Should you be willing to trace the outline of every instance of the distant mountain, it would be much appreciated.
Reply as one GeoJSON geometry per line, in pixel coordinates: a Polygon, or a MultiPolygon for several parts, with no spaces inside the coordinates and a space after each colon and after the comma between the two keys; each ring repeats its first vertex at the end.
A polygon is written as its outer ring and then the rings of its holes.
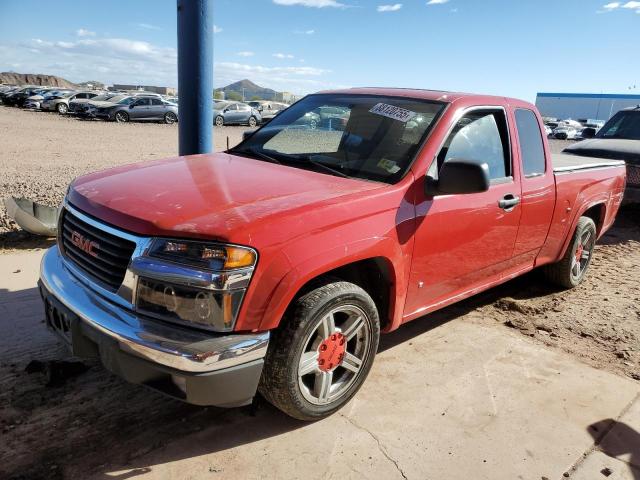
{"type": "Polygon", "coordinates": [[[255,97],[259,97],[260,99],[271,100],[275,99],[278,94],[276,91],[268,88],[261,87],[248,79],[245,79],[215,90],[224,92],[225,98],[230,99],[239,95],[239,99],[241,99],[244,91],[244,99],[247,101],[255,97]]]}
{"type": "Polygon", "coordinates": [[[51,75],[41,74],[24,74],[12,72],[0,72],[0,83],[14,84],[19,85],[32,85],[51,86],[65,88],[76,88],[77,85],[63,78],[51,75]]]}

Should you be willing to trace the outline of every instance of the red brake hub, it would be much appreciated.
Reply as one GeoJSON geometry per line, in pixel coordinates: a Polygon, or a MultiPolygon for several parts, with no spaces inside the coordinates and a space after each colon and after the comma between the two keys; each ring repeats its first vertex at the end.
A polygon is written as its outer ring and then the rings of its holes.
{"type": "Polygon", "coordinates": [[[331,371],[341,364],[344,358],[346,347],[346,339],[342,333],[336,333],[323,340],[318,349],[319,354],[318,361],[319,369],[323,371],[331,371]]]}
{"type": "Polygon", "coordinates": [[[581,261],[584,250],[584,246],[580,243],[577,248],[575,256],[576,262],[578,262],[579,263],[581,261]]]}

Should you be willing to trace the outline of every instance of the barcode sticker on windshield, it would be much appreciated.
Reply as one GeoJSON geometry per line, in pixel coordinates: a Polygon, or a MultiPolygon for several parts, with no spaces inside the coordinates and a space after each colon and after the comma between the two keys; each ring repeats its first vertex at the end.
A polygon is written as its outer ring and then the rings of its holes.
{"type": "Polygon", "coordinates": [[[378,114],[404,123],[408,122],[410,120],[418,114],[415,112],[391,105],[383,103],[377,103],[370,111],[370,113],[378,114]]]}

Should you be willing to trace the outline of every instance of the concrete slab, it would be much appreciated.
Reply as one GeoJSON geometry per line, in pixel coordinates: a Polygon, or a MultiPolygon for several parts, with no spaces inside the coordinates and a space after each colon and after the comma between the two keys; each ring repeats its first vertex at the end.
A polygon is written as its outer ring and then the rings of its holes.
{"type": "Polygon", "coordinates": [[[605,480],[640,480],[640,470],[626,463],[611,457],[599,451],[595,451],[584,460],[570,477],[573,480],[596,480],[600,479],[605,480]]]}
{"type": "MultiPolygon", "coordinates": [[[[346,409],[328,419],[314,424],[301,424],[281,434],[267,436],[261,435],[273,421],[290,423],[276,412],[229,424],[210,425],[199,433],[182,439],[135,461],[139,478],[170,478],[178,474],[191,478],[354,478],[425,478],[522,479],[561,478],[595,442],[586,428],[595,423],[618,416],[638,394],[640,386],[632,381],[589,367],[564,354],[548,350],[506,330],[455,320],[381,352],[366,385],[346,409]]],[[[126,475],[128,470],[114,469],[104,471],[109,475],[126,475]]]]}

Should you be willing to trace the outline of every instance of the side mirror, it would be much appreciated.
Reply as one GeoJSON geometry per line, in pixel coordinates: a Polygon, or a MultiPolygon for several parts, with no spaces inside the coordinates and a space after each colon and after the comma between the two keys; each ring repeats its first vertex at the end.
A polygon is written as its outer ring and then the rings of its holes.
{"type": "Polygon", "coordinates": [[[244,141],[246,140],[254,134],[256,130],[245,130],[242,135],[242,141],[244,141]]]}
{"type": "Polygon", "coordinates": [[[596,129],[591,127],[586,127],[582,132],[582,137],[586,139],[594,138],[596,134],[596,129]]]}
{"type": "Polygon", "coordinates": [[[259,106],[258,109],[259,112],[263,112],[264,108],[263,106],[259,106]]]}
{"type": "Polygon", "coordinates": [[[439,173],[439,178],[436,180],[429,176],[426,177],[425,188],[425,195],[432,196],[454,194],[466,194],[483,192],[488,190],[490,186],[489,168],[487,163],[479,163],[466,160],[459,160],[453,159],[444,163],[439,173]]]}
{"type": "Polygon", "coordinates": [[[135,106],[135,104],[130,104],[129,107],[129,109],[133,109],[135,106]]]}

